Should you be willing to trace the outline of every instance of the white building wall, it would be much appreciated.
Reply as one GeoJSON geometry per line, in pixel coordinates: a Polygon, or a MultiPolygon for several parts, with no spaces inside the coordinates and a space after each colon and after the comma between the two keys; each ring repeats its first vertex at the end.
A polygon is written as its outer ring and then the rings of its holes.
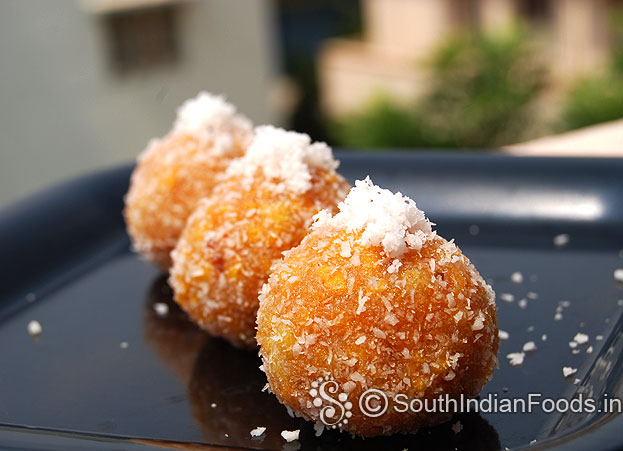
{"type": "Polygon", "coordinates": [[[279,123],[281,118],[268,102],[269,92],[276,75],[275,40],[272,35],[272,12],[269,0],[219,0],[179,2],[178,23],[180,54],[178,63],[137,72],[121,73],[112,70],[107,58],[107,37],[101,18],[80,7],[80,2],[71,0],[42,1],[4,0],[0,2],[0,206],[61,180],[95,169],[133,160],[151,137],[165,135],[173,121],[176,107],[185,99],[204,89],[224,94],[256,123],[279,123]]]}

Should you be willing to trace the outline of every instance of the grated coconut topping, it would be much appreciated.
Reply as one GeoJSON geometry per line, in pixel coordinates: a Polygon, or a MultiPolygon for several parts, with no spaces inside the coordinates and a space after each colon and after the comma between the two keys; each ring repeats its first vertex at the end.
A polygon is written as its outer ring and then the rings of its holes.
{"type": "Polygon", "coordinates": [[[255,135],[244,157],[232,162],[227,171],[227,175],[241,175],[250,182],[254,174],[260,169],[270,182],[271,188],[277,191],[288,191],[300,194],[306,192],[311,186],[312,175],[309,168],[321,168],[331,171],[336,170],[339,164],[333,157],[332,151],[325,143],[319,142],[312,143],[311,139],[308,135],[284,130],[271,126],[260,126],[255,129],[255,135]]]}
{"type": "Polygon", "coordinates": [[[177,109],[177,118],[174,125],[174,130],[194,134],[216,130],[220,131],[241,129],[251,131],[252,127],[251,122],[245,117],[237,112],[235,106],[227,102],[223,96],[213,94],[206,92],[201,92],[195,97],[187,100],[177,109]]]}
{"type": "Polygon", "coordinates": [[[313,229],[329,228],[344,229],[351,231],[363,231],[359,242],[366,246],[382,246],[386,254],[390,257],[399,257],[409,249],[420,250],[424,242],[433,235],[431,224],[422,211],[418,209],[414,201],[398,192],[394,194],[390,191],[376,186],[368,176],[365,180],[358,180],[344,201],[338,205],[339,212],[333,218],[328,210],[321,211],[314,218],[313,229]]]}

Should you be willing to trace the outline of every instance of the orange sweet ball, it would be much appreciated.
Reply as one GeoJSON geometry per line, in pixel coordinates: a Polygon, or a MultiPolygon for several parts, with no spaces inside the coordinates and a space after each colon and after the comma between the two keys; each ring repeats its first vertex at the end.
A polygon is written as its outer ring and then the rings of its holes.
{"type": "Polygon", "coordinates": [[[419,428],[447,421],[452,414],[404,411],[404,401],[434,399],[441,395],[475,397],[491,377],[496,363],[498,336],[495,295],[470,262],[454,244],[436,235],[430,223],[410,199],[379,188],[367,180],[357,182],[335,216],[325,211],[318,214],[310,232],[299,246],[285,253],[284,260],[276,263],[260,297],[257,339],[270,388],[282,403],[304,418],[362,436],[386,435],[398,432],[413,432],[419,428]],[[380,390],[388,398],[387,411],[383,413],[383,403],[361,396],[368,389],[380,390]],[[341,409],[320,395],[320,387],[328,380],[324,393],[340,403],[341,409]],[[363,412],[359,400],[369,412],[382,414],[376,417],[363,412]]]}
{"type": "Polygon", "coordinates": [[[349,185],[335,170],[337,166],[330,149],[323,143],[312,144],[308,136],[267,126],[257,128],[256,134],[244,157],[232,162],[223,180],[209,197],[203,199],[190,217],[172,256],[173,261],[170,282],[175,294],[175,300],[200,326],[212,334],[223,337],[237,346],[251,348],[256,347],[255,326],[259,291],[267,279],[271,265],[282,256],[282,252],[300,243],[307,231],[315,214],[326,208],[333,210],[348,191],[349,185]]]}
{"type": "Polygon", "coordinates": [[[164,138],[153,140],[139,157],[137,166],[132,174],[130,188],[125,200],[124,216],[134,249],[166,271],[170,265],[170,253],[177,242],[187,219],[200,199],[210,194],[232,159],[242,156],[252,135],[252,124],[244,117],[236,113],[236,109],[222,98],[201,92],[196,98],[188,100],[179,108],[176,122],[172,130],[164,138]]]}

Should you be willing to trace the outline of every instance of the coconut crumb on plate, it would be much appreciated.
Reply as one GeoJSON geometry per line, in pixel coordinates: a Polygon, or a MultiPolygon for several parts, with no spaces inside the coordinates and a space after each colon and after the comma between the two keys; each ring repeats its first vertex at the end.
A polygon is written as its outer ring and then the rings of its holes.
{"type": "Polygon", "coordinates": [[[515,353],[510,353],[506,356],[509,360],[509,364],[512,366],[517,366],[522,365],[525,357],[525,353],[523,352],[513,352],[515,353]]]}
{"type": "Polygon", "coordinates": [[[293,431],[283,430],[281,433],[281,435],[288,443],[299,439],[299,435],[300,431],[298,429],[293,431]]]}
{"type": "Polygon", "coordinates": [[[259,426],[250,431],[251,438],[252,437],[258,437],[262,435],[263,435],[266,430],[266,427],[260,426],[259,426]]]}
{"type": "Polygon", "coordinates": [[[153,305],[154,310],[158,316],[163,317],[167,315],[169,311],[169,307],[166,303],[160,302],[158,302],[153,305]]]}
{"type": "Polygon", "coordinates": [[[42,334],[42,327],[39,321],[33,320],[28,323],[27,328],[29,335],[33,337],[36,337],[42,334]]]}
{"type": "Polygon", "coordinates": [[[577,372],[577,368],[567,367],[563,367],[562,371],[565,378],[570,376],[576,373],[577,372]]]}
{"type": "Polygon", "coordinates": [[[553,239],[553,244],[557,247],[563,247],[567,245],[570,241],[570,235],[568,234],[563,233],[563,234],[556,235],[553,239]]]}
{"type": "Polygon", "coordinates": [[[586,334],[582,333],[578,333],[574,336],[573,341],[575,342],[579,345],[587,343],[589,340],[589,336],[586,334]]]}
{"type": "Polygon", "coordinates": [[[522,350],[524,352],[532,352],[537,350],[537,348],[534,342],[535,341],[528,341],[523,345],[522,350]]]}
{"type": "Polygon", "coordinates": [[[501,330],[498,331],[498,336],[500,340],[508,340],[509,338],[509,333],[505,331],[501,330]]]}
{"type": "Polygon", "coordinates": [[[509,293],[502,293],[499,295],[499,299],[505,302],[511,303],[512,301],[513,303],[515,298],[513,294],[509,293]]]}
{"type": "Polygon", "coordinates": [[[510,277],[511,281],[516,284],[521,284],[524,280],[523,274],[521,272],[517,271],[515,272],[513,272],[510,277]]]}
{"type": "Polygon", "coordinates": [[[614,279],[618,282],[621,283],[623,283],[623,268],[618,268],[614,270],[613,275],[614,279]]]}

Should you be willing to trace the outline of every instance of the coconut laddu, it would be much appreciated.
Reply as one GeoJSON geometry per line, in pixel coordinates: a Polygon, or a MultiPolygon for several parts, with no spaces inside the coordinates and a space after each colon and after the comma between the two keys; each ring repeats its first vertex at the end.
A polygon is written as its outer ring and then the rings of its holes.
{"type": "Polygon", "coordinates": [[[336,171],[338,163],[333,157],[331,149],[325,143],[312,143],[309,136],[268,126],[257,127],[255,136],[244,157],[232,162],[224,178],[211,195],[201,201],[190,217],[172,256],[173,262],[170,280],[177,302],[197,324],[212,334],[226,339],[238,346],[249,348],[256,347],[255,328],[259,291],[267,279],[271,265],[281,258],[283,252],[298,244],[305,236],[315,214],[324,209],[334,211],[339,201],[344,198],[350,186],[336,171]]]}
{"type": "Polygon", "coordinates": [[[406,413],[391,408],[376,418],[363,414],[357,401],[367,389],[381,390],[390,400],[399,393],[410,399],[433,399],[441,395],[475,397],[491,377],[496,363],[498,332],[494,293],[467,258],[454,243],[436,235],[430,223],[412,200],[376,186],[367,179],[357,182],[335,215],[325,210],[317,215],[309,233],[298,246],[286,252],[283,260],[275,264],[267,284],[263,286],[257,320],[257,340],[270,387],[280,401],[301,417],[320,423],[323,404],[318,398],[318,382],[330,379],[336,382],[343,406],[350,402],[348,412],[332,411],[335,415],[346,413],[342,418],[335,418],[335,426],[359,436],[386,435],[399,432],[409,432],[449,420],[451,413],[406,413]]]}
{"type": "Polygon", "coordinates": [[[138,159],[125,200],[124,216],[134,249],[166,271],[170,265],[170,252],[175,246],[188,217],[196,207],[199,200],[210,194],[232,160],[243,155],[252,135],[252,126],[249,120],[237,112],[234,106],[226,102],[223,97],[203,92],[188,100],[177,110],[177,118],[171,131],[164,138],[152,140],[138,159]]]}

